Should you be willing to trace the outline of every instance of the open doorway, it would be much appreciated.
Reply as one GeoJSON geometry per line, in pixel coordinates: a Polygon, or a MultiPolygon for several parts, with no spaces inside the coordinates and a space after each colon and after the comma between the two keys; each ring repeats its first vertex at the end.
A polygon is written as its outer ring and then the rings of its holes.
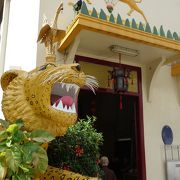
{"type": "Polygon", "coordinates": [[[121,95],[117,93],[97,92],[96,96],[91,92],[87,90],[81,90],[79,95],[78,106],[78,112],[79,118],[83,118],[87,115],[92,115],[98,117],[95,123],[95,127],[98,132],[102,132],[104,139],[104,143],[101,149],[101,154],[109,157],[110,161],[110,166],[115,172],[119,180],[138,180],[137,159],[136,147],[137,147],[136,125],[137,113],[137,104],[138,98],[134,96],[125,95],[121,95]]]}

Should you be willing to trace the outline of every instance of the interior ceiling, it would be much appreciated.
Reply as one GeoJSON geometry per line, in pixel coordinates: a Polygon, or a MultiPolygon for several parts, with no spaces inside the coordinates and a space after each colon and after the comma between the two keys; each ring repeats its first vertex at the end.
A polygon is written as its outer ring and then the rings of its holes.
{"type": "Polygon", "coordinates": [[[117,38],[99,33],[86,30],[84,30],[80,32],[80,45],[79,45],[77,54],[80,55],[90,55],[99,59],[111,61],[117,61],[118,59],[118,55],[112,52],[111,51],[109,47],[113,45],[117,45],[122,46],[128,48],[134,49],[139,51],[139,55],[135,57],[131,57],[123,55],[122,56],[122,62],[125,61],[131,61],[142,64],[147,64],[152,61],[162,57],[170,57],[177,54],[178,53],[167,49],[163,49],[158,47],[154,47],[149,45],[144,44],[140,42],[136,42],[128,40],[122,39],[117,38]]]}

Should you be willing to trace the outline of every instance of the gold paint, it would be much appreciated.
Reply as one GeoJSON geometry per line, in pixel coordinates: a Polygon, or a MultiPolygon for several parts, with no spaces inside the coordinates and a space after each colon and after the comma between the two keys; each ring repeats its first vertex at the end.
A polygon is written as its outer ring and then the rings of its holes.
{"type": "Polygon", "coordinates": [[[57,42],[60,42],[61,40],[65,35],[65,31],[57,29],[57,23],[58,17],[60,13],[63,9],[63,3],[61,3],[56,12],[54,20],[51,26],[46,22],[41,29],[39,33],[39,35],[37,41],[38,42],[40,41],[45,44],[46,52],[46,61],[47,63],[51,62],[55,62],[56,61],[56,57],[55,53],[57,49],[57,42]]]}
{"type": "Polygon", "coordinates": [[[153,47],[158,47],[178,52],[180,51],[180,42],[166,38],[152,34],[153,33],[147,33],[136,29],[130,28],[116,24],[111,23],[104,21],[100,19],[94,18],[81,14],[79,14],[75,19],[71,26],[69,28],[67,32],[65,37],[62,39],[58,50],[62,52],[68,47],[77,36],[80,32],[82,30],[86,30],[94,32],[96,32],[121,39],[124,39],[132,41],[139,43],[150,45],[153,47]]]}
{"type": "Polygon", "coordinates": [[[143,17],[146,23],[147,23],[147,20],[145,16],[143,11],[137,6],[137,3],[141,3],[143,1],[141,0],[137,1],[133,0],[119,0],[119,1],[124,3],[128,5],[130,8],[129,12],[127,13],[130,17],[131,15],[134,11],[135,11],[141,14],[143,17]]]}
{"type": "Polygon", "coordinates": [[[171,67],[171,75],[174,76],[179,76],[180,74],[180,64],[172,64],[171,67]]]}
{"type": "Polygon", "coordinates": [[[86,77],[82,71],[78,71],[74,69],[78,64],[72,64],[70,65],[50,65],[46,66],[46,69],[37,68],[29,72],[19,70],[9,71],[5,72],[2,76],[1,80],[1,84],[3,91],[2,109],[5,117],[8,121],[13,122],[18,119],[23,119],[25,128],[28,132],[37,129],[44,129],[50,132],[55,136],[64,135],[68,127],[75,123],[77,118],[77,113],[69,113],[52,108],[50,102],[51,90],[53,86],[56,82],[70,83],[71,82],[81,87],[85,85],[86,77]]]}
{"type": "Polygon", "coordinates": [[[62,169],[49,166],[48,167],[48,168],[45,174],[39,176],[39,179],[42,180],[46,179],[47,180],[51,180],[53,176],[54,178],[54,180],[62,179],[65,180],[71,179],[72,180],[77,180],[75,179],[82,180],[86,180],[84,179],[93,180],[98,180],[98,178],[96,177],[91,177],[83,176],[77,173],[75,173],[71,171],[64,170],[62,169]]]}

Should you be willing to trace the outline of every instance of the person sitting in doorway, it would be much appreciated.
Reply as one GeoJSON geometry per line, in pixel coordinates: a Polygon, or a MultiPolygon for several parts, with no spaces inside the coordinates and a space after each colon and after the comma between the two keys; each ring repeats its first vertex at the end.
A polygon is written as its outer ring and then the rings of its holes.
{"type": "Polygon", "coordinates": [[[117,180],[116,176],[113,170],[112,170],[108,168],[109,162],[109,161],[108,157],[104,156],[102,156],[100,160],[100,164],[102,167],[103,172],[104,170],[103,180],[117,180]]]}

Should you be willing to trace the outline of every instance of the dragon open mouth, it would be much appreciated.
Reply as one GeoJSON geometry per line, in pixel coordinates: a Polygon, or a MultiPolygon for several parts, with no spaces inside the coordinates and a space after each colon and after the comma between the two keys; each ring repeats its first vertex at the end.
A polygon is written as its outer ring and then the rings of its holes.
{"type": "Polygon", "coordinates": [[[55,83],[53,87],[52,86],[51,97],[51,105],[54,109],[70,113],[76,113],[77,111],[77,100],[80,88],[79,86],[75,84],[61,83],[55,83]]]}

